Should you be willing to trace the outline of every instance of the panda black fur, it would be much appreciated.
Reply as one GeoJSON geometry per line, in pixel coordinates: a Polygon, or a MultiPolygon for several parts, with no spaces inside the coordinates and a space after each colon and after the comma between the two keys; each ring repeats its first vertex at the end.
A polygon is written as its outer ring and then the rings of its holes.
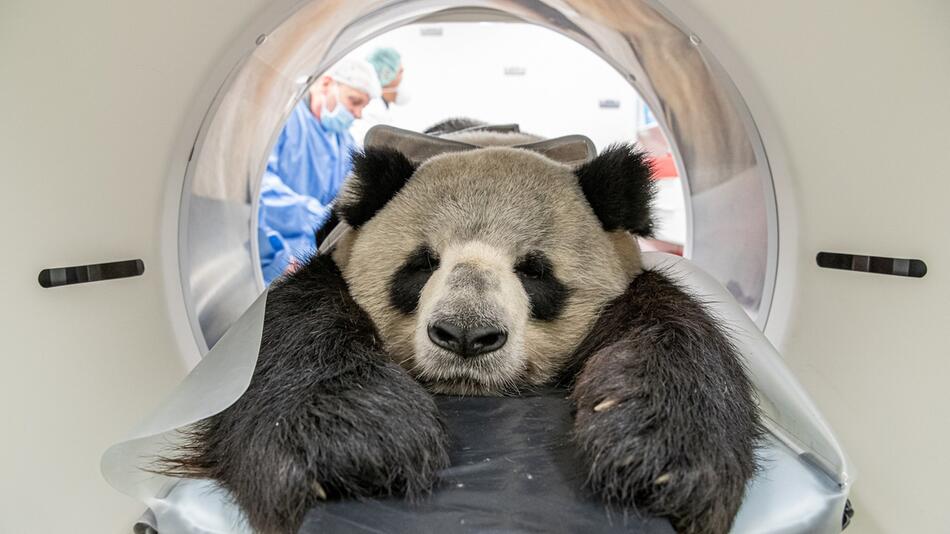
{"type": "Polygon", "coordinates": [[[630,146],[617,145],[576,169],[520,149],[496,147],[438,156],[417,165],[396,150],[370,149],[354,155],[354,168],[334,212],[354,228],[330,255],[314,256],[298,271],[276,282],[269,291],[260,357],[248,390],[233,406],[189,429],[187,447],[164,463],[167,474],[217,479],[243,508],[252,527],[263,533],[295,532],[307,510],[323,499],[387,495],[419,496],[429,490],[448,461],[446,435],[430,393],[513,394],[524,388],[559,381],[572,384],[576,414],[573,439],[589,469],[589,486],[607,502],[670,519],[680,533],[727,533],[756,467],[755,446],[762,431],[751,385],[728,337],[700,303],[661,272],[641,270],[634,235],[650,233],[653,186],[644,156],[630,146]]]}

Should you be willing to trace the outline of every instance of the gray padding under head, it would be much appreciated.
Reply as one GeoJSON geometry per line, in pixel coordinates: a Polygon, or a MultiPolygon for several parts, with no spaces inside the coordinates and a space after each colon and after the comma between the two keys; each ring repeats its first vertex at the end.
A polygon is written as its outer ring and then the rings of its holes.
{"type": "Polygon", "coordinates": [[[439,154],[463,151],[479,148],[475,145],[451,140],[385,125],[376,125],[369,130],[364,139],[364,144],[367,148],[378,147],[385,147],[397,150],[415,163],[419,163],[439,154]]]}
{"type": "MultiPolygon", "coordinates": [[[[385,125],[376,125],[367,132],[364,141],[365,147],[387,147],[397,150],[417,164],[439,154],[477,149],[479,145],[443,138],[385,125]]],[[[561,137],[524,144],[509,145],[513,148],[520,148],[538,153],[563,164],[574,165],[585,162],[596,156],[596,148],[590,139],[582,135],[570,135],[561,137]]],[[[500,125],[499,128],[515,133],[519,132],[518,125],[500,125]]],[[[495,131],[488,127],[474,127],[478,130],[495,131]]]]}
{"type": "Polygon", "coordinates": [[[572,165],[583,163],[593,159],[597,154],[596,147],[590,139],[582,135],[571,135],[517,146],[517,147],[540,153],[551,159],[565,164],[572,165]]]}

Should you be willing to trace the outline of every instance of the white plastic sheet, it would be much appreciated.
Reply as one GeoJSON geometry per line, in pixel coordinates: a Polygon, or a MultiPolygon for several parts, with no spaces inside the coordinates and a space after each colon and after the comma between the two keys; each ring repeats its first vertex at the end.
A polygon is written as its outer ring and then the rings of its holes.
{"type": "Polygon", "coordinates": [[[101,469],[106,480],[119,491],[141,500],[151,507],[158,506],[172,479],[145,471],[159,454],[172,452],[179,438],[177,430],[222,411],[236,401],[248,387],[257,361],[262,335],[267,292],[262,293],[190,373],[149,416],[130,432],[128,437],[108,448],[101,459],[101,469]]]}

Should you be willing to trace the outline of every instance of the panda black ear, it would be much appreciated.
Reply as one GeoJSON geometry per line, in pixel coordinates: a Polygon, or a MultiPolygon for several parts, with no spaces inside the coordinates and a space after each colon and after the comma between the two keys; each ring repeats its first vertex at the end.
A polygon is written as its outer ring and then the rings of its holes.
{"type": "Polygon", "coordinates": [[[352,155],[353,169],[337,199],[335,210],[339,216],[354,228],[358,228],[374,217],[402,188],[414,173],[417,167],[402,153],[389,147],[371,147],[361,151],[354,151],[352,155]]]}
{"type": "Polygon", "coordinates": [[[654,228],[652,205],[655,194],[655,185],[652,178],[653,169],[644,152],[628,144],[614,144],[605,149],[602,153],[590,161],[578,167],[575,171],[584,194],[605,231],[612,231],[622,229],[641,236],[652,236],[654,228]]]}

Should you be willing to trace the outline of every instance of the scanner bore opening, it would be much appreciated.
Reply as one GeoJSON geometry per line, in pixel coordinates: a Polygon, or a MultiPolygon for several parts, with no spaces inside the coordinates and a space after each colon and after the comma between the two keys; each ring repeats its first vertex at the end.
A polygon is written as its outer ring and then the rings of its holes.
{"type": "Polygon", "coordinates": [[[325,70],[357,46],[386,31],[415,22],[515,20],[545,27],[585,46],[620,72],[646,101],[669,142],[687,193],[688,229],[684,253],[721,281],[762,328],[767,318],[777,257],[777,226],[770,170],[756,126],[735,86],[704,45],[668,13],[648,2],[634,3],[616,11],[581,2],[572,10],[553,8],[542,2],[475,2],[461,9],[457,3],[406,1],[373,10],[361,2],[348,3],[331,16],[316,2],[306,4],[276,27],[260,32],[253,49],[223,82],[201,128],[186,175],[180,207],[179,261],[186,308],[201,353],[207,351],[263,289],[257,253],[256,216],[258,186],[270,149],[287,116],[307,86],[298,81],[325,70]]]}

